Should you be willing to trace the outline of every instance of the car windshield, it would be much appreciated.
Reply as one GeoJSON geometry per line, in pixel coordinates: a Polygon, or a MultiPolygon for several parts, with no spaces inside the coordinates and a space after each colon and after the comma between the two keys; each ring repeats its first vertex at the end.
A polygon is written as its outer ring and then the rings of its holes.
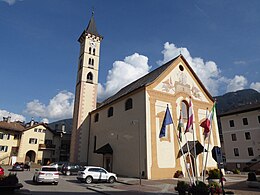
{"type": "Polygon", "coordinates": [[[42,171],[50,171],[51,172],[56,171],[56,168],[48,167],[44,167],[43,166],[42,171]]]}

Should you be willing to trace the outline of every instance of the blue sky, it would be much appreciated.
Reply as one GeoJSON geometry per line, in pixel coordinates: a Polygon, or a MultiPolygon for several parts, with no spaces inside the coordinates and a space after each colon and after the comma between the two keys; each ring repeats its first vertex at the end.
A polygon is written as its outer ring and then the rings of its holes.
{"type": "Polygon", "coordinates": [[[0,0],[0,80],[1,84],[0,107],[0,117],[10,115],[13,120],[30,120],[32,116],[37,120],[50,121],[72,117],[76,75],[79,51],[79,45],[77,40],[89,21],[93,7],[95,11],[95,19],[98,31],[104,38],[101,45],[101,51],[99,75],[99,101],[111,95],[128,83],[140,77],[181,53],[183,54],[213,96],[223,94],[227,92],[250,88],[260,91],[260,81],[259,77],[260,65],[260,11],[260,1],[256,0],[247,1],[237,0],[215,0],[211,1],[201,0],[163,0],[138,0],[124,1],[114,0],[108,1],[100,0],[0,0]],[[127,77],[121,74],[123,69],[129,73],[127,77]]]}

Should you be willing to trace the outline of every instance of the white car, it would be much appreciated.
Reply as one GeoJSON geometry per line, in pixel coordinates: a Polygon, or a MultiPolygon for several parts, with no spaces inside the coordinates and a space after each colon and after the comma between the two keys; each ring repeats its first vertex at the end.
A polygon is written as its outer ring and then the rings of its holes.
{"type": "Polygon", "coordinates": [[[59,173],[57,169],[57,168],[50,166],[43,166],[39,169],[36,169],[33,178],[33,182],[38,183],[52,183],[56,185],[58,184],[59,177],[59,173]]]}
{"type": "Polygon", "coordinates": [[[114,183],[117,179],[117,178],[116,174],[108,172],[104,168],[92,166],[86,166],[85,165],[84,170],[78,171],[77,179],[82,182],[86,182],[88,184],[93,183],[91,182],[95,181],[114,183]]]}

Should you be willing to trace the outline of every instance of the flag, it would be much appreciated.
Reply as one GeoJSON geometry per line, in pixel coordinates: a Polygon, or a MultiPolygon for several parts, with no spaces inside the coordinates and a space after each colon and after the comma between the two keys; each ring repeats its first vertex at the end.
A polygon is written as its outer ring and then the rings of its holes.
{"type": "Polygon", "coordinates": [[[204,139],[206,139],[208,137],[210,132],[211,126],[212,123],[215,110],[215,103],[214,103],[211,111],[207,117],[200,125],[200,126],[204,128],[204,133],[203,131],[204,139]]]}
{"type": "Polygon", "coordinates": [[[166,133],[166,126],[170,124],[173,124],[173,122],[170,112],[168,105],[167,106],[163,122],[162,126],[160,131],[159,138],[164,137],[165,137],[166,133]]]}
{"type": "Polygon", "coordinates": [[[191,99],[190,97],[190,99],[188,111],[188,119],[185,131],[185,133],[189,132],[193,132],[193,105],[191,99]]]}
{"type": "Polygon", "coordinates": [[[178,137],[181,142],[182,142],[182,128],[184,127],[181,114],[181,110],[180,113],[180,114],[178,126],[177,128],[179,133],[178,137]]]}

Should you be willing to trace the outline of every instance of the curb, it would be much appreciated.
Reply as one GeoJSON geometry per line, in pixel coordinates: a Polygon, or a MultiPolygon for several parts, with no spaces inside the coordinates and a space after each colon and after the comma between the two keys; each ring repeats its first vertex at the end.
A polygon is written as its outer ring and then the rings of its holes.
{"type": "Polygon", "coordinates": [[[107,193],[99,190],[97,190],[91,187],[87,187],[87,189],[100,193],[106,195],[111,195],[107,193]]]}

